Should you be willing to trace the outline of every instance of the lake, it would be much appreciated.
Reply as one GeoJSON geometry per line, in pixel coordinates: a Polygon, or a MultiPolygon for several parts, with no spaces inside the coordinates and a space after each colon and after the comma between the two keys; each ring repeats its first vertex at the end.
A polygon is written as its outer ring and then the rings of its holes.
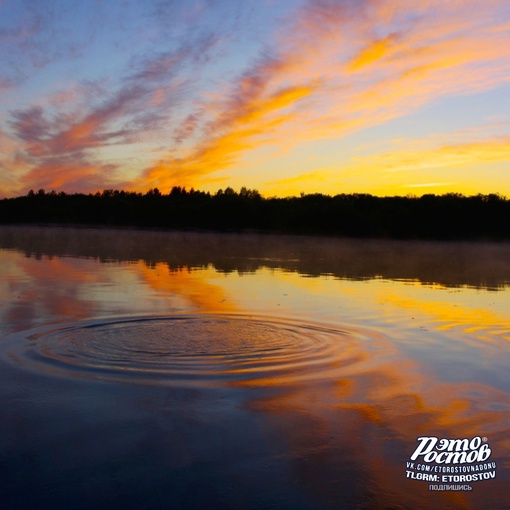
{"type": "Polygon", "coordinates": [[[2,509],[337,509],[510,509],[510,244],[356,240],[252,234],[195,233],[58,227],[0,226],[0,500],[2,509]]]}

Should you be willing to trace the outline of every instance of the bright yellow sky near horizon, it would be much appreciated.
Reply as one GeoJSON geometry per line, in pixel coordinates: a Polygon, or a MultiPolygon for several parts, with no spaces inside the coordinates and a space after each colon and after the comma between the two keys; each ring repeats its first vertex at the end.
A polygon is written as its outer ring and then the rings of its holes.
{"type": "Polygon", "coordinates": [[[147,190],[156,187],[166,194],[175,185],[214,192],[225,187],[258,189],[264,196],[286,196],[304,193],[368,193],[376,195],[421,195],[426,193],[501,194],[510,197],[510,3],[504,0],[356,0],[264,0],[260,2],[196,1],[181,3],[133,0],[104,2],[93,7],[86,1],[71,4],[62,0],[37,4],[6,0],[0,4],[0,108],[0,198],[24,194],[33,189],[88,193],[104,189],[147,190]]]}

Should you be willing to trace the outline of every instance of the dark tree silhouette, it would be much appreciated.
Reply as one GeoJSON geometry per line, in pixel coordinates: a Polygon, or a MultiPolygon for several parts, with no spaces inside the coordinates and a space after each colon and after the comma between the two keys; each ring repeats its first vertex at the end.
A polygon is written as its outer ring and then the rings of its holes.
{"type": "Polygon", "coordinates": [[[358,237],[410,239],[477,239],[510,240],[510,200],[498,194],[466,196],[456,193],[441,195],[378,197],[367,194],[340,194],[333,196],[318,193],[284,198],[263,198],[258,191],[244,187],[238,192],[229,187],[214,194],[175,186],[165,195],[157,187],[143,193],[109,189],[93,194],[69,194],[41,189],[36,192],[31,190],[24,196],[0,200],[0,223],[45,223],[166,228],[175,229],[199,229],[223,231],[236,231],[249,230],[358,237]]]}

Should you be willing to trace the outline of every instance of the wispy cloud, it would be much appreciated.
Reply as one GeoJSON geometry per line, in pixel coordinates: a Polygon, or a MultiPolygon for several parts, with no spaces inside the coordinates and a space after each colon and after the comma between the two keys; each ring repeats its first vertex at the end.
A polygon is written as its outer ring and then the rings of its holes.
{"type": "Polygon", "coordinates": [[[455,186],[458,183],[454,182],[426,182],[428,183],[412,184],[408,184],[407,187],[412,188],[438,188],[455,186]]]}
{"type": "Polygon", "coordinates": [[[405,172],[428,169],[466,168],[483,163],[510,162],[510,135],[497,140],[483,140],[471,142],[443,145],[415,150],[404,150],[362,158],[359,158],[354,166],[360,168],[371,168],[386,172],[405,172]]]}
{"type": "Polygon", "coordinates": [[[392,151],[354,158],[341,170],[340,180],[346,182],[363,176],[372,182],[371,191],[377,194],[383,194],[403,192],[408,188],[425,188],[433,192],[448,188],[453,191],[461,185],[467,193],[490,192],[501,192],[495,185],[501,170],[497,165],[510,164],[510,136],[506,135],[492,139],[473,139],[448,143],[440,143],[436,140],[423,141],[415,143],[403,140],[392,151]],[[485,168],[483,181],[476,179],[476,172],[472,170],[485,168]]]}
{"type": "MultiPolygon", "coordinates": [[[[71,8],[42,10],[30,2],[6,3],[12,26],[0,25],[0,39],[9,51],[0,58],[7,72],[0,75],[0,95],[16,99],[15,106],[0,111],[3,132],[10,145],[0,153],[0,164],[9,170],[18,192],[37,187],[64,186],[66,190],[92,191],[121,185],[141,190],[156,186],[164,190],[174,185],[198,186],[243,173],[243,162],[263,148],[291,164],[294,149],[312,149],[317,142],[337,139],[420,112],[443,98],[480,93],[510,84],[510,56],[509,9],[504,1],[446,0],[311,0],[274,5],[241,3],[230,9],[222,2],[199,1],[179,6],[173,2],[151,2],[147,8],[136,0],[129,0],[123,10],[103,6],[98,14],[111,23],[112,35],[91,11],[82,7],[84,22],[73,31],[69,21],[77,21],[71,8]],[[40,69],[57,69],[62,62],[73,62],[60,81],[40,69]],[[29,87],[27,73],[38,75],[41,85],[36,94],[29,87]],[[22,84],[29,100],[22,104],[16,84],[22,84]],[[73,76],[82,63],[87,72],[73,76]]],[[[445,168],[456,168],[482,159],[473,148],[464,159],[446,151],[419,155],[425,161],[442,161],[445,168]]],[[[282,186],[315,176],[320,183],[320,172],[312,167],[296,176],[270,180],[282,186]]],[[[503,157],[496,139],[485,147],[497,159],[503,157]]],[[[335,160],[327,166],[328,182],[333,182],[335,160]]]]}
{"type": "Polygon", "coordinates": [[[215,172],[234,166],[242,155],[262,146],[295,147],[325,138],[335,138],[415,112],[426,104],[446,96],[480,92],[508,82],[510,74],[510,49],[507,32],[496,30],[495,12],[502,2],[490,2],[476,9],[473,2],[406,2],[381,0],[366,2],[342,2],[320,1],[308,2],[288,19],[271,47],[221,94],[201,107],[207,114],[193,116],[193,132],[203,121],[202,138],[185,156],[173,155],[148,168],[137,184],[166,186],[183,182],[194,182],[215,172]]]}
{"type": "Polygon", "coordinates": [[[18,156],[25,164],[27,171],[20,181],[26,187],[52,187],[88,191],[116,185],[123,177],[117,172],[119,165],[106,162],[101,158],[101,150],[112,146],[142,143],[163,128],[173,109],[178,104],[192,79],[183,80],[180,76],[181,69],[198,59],[197,54],[203,55],[214,44],[210,39],[202,38],[201,45],[179,47],[177,51],[160,52],[134,60],[120,87],[114,92],[96,82],[83,82],[53,95],[46,101],[47,107],[39,105],[12,111],[8,124],[13,134],[20,143],[17,150],[18,156]],[[97,95],[105,97],[98,100],[97,95]]]}

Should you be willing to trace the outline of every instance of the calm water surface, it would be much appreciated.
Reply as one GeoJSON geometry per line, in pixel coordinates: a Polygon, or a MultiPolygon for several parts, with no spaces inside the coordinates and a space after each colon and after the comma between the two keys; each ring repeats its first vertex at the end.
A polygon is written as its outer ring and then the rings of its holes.
{"type": "Polygon", "coordinates": [[[0,227],[0,505],[2,509],[386,509],[510,509],[510,248],[509,244],[351,241],[301,237],[26,227],[0,227]],[[417,441],[421,436],[465,440],[453,443],[449,460],[427,440],[417,441]],[[431,448],[427,459],[424,452],[413,462],[410,458],[420,443],[431,448]]]}

